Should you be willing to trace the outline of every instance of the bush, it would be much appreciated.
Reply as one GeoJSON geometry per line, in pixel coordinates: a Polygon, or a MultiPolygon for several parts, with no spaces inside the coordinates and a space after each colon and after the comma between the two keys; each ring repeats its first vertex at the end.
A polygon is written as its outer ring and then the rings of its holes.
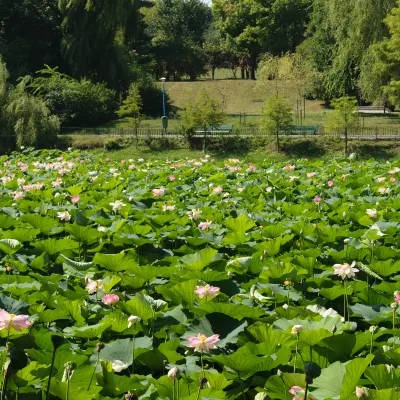
{"type": "Polygon", "coordinates": [[[17,146],[33,147],[38,148],[49,148],[55,145],[57,141],[57,136],[60,129],[60,123],[57,116],[51,115],[50,111],[42,100],[31,95],[26,92],[24,82],[21,82],[16,88],[10,91],[9,96],[9,101],[6,110],[7,115],[16,138],[16,142],[17,146]]]}
{"type": "Polygon", "coordinates": [[[118,138],[110,138],[104,141],[104,149],[108,151],[117,150],[121,148],[121,140],[118,138]]]}
{"type": "Polygon", "coordinates": [[[53,69],[47,66],[44,70],[38,72],[42,75],[34,79],[30,86],[36,94],[42,98],[52,113],[58,116],[63,126],[95,126],[111,120],[115,118],[115,112],[118,107],[118,101],[115,91],[108,89],[104,83],[93,83],[86,79],[78,81],[64,74],[59,73],[56,68],[53,69]]]}

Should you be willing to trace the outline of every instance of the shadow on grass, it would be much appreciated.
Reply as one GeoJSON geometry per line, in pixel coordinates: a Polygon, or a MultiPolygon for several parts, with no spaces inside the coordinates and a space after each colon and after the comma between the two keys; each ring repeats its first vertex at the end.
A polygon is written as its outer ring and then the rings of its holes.
{"type": "Polygon", "coordinates": [[[315,158],[323,156],[327,153],[327,150],[314,140],[300,139],[298,140],[288,139],[282,143],[282,152],[287,155],[299,157],[304,157],[315,158]]]}
{"type": "Polygon", "coordinates": [[[358,158],[365,159],[373,158],[376,159],[385,160],[393,158],[398,152],[398,144],[394,143],[387,142],[365,143],[354,143],[354,144],[350,142],[349,147],[351,152],[357,153],[358,158]]]}

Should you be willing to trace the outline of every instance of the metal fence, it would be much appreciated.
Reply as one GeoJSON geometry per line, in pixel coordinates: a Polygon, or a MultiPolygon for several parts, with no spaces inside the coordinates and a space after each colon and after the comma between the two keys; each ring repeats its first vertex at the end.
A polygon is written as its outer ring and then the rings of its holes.
{"type": "MultiPolygon", "coordinates": [[[[61,135],[98,136],[106,136],[111,137],[115,136],[122,137],[137,137],[142,139],[149,138],[173,138],[186,137],[182,131],[175,129],[168,129],[165,131],[160,128],[85,128],[71,127],[69,128],[62,128],[61,135]]],[[[210,138],[229,137],[257,137],[261,138],[271,136],[266,131],[257,127],[238,127],[229,132],[212,131],[206,132],[196,132],[191,136],[200,138],[205,136],[210,138]]],[[[384,127],[376,126],[372,127],[359,128],[355,131],[348,132],[348,138],[354,138],[362,137],[377,138],[400,138],[400,127],[384,127]]],[[[316,132],[305,130],[301,132],[298,128],[291,131],[285,131],[280,133],[281,136],[308,137],[316,137],[320,136],[335,137],[340,137],[344,136],[344,132],[326,132],[322,126],[318,126],[316,132]]]]}

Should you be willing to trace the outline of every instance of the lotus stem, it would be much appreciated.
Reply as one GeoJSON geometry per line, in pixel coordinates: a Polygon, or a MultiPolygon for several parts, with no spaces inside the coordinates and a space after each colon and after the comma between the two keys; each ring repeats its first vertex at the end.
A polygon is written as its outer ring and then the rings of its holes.
{"type": "Polygon", "coordinates": [[[50,399],[49,398],[50,392],[50,388],[51,380],[54,364],[56,352],[56,348],[55,346],[53,352],[52,357],[50,369],[48,382],[46,394],[46,400],[50,399]]]}
{"type": "Polygon", "coordinates": [[[99,363],[100,352],[98,350],[96,365],[95,363],[95,368],[92,374],[88,387],[87,391],[89,391],[92,383],[92,381],[96,372],[97,367],[99,363]]]}
{"type": "Polygon", "coordinates": [[[299,336],[299,332],[297,332],[296,350],[295,356],[294,369],[294,374],[296,371],[297,360],[298,352],[299,336]]]}
{"type": "Polygon", "coordinates": [[[135,372],[135,340],[136,334],[134,331],[133,336],[133,354],[132,371],[133,376],[135,372]]]}

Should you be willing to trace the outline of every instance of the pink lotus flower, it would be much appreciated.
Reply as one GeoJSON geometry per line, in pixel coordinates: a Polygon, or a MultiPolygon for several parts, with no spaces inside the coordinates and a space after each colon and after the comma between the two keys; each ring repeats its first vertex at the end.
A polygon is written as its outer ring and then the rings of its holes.
{"type": "Polygon", "coordinates": [[[14,201],[19,200],[24,198],[24,196],[25,196],[23,192],[15,192],[13,199],[14,201]]]}
{"type": "MultiPolygon", "coordinates": [[[[294,400],[304,400],[305,390],[304,388],[297,386],[292,386],[288,392],[295,396],[291,399],[294,400]]],[[[315,398],[311,395],[307,395],[307,400],[312,400],[315,398]]]]}
{"type": "Polygon", "coordinates": [[[29,316],[27,315],[22,315],[10,314],[6,311],[4,310],[0,310],[0,330],[5,329],[9,330],[12,328],[19,332],[21,332],[23,328],[28,328],[32,325],[30,321],[28,320],[29,316]]]}
{"type": "Polygon", "coordinates": [[[171,175],[170,177],[169,175],[169,180],[172,181],[176,180],[175,179],[175,176],[171,175]]]}
{"type": "Polygon", "coordinates": [[[314,198],[314,202],[318,204],[319,203],[320,203],[322,199],[320,198],[322,197],[317,196],[315,197],[314,198]]]}
{"type": "Polygon", "coordinates": [[[329,181],[327,183],[329,187],[332,187],[334,184],[335,183],[331,180],[327,180],[329,181]]]}
{"type": "Polygon", "coordinates": [[[121,160],[121,164],[127,163],[126,162],[126,160],[121,160]]]}
{"type": "Polygon", "coordinates": [[[292,171],[295,170],[295,165],[286,165],[284,168],[284,170],[288,171],[292,171]]]}
{"type": "Polygon", "coordinates": [[[71,202],[74,204],[78,202],[79,202],[80,198],[80,196],[76,195],[71,197],[71,202]]]}
{"type": "Polygon", "coordinates": [[[392,183],[396,182],[396,178],[395,177],[391,177],[390,180],[391,184],[392,183]]]}
{"type": "Polygon", "coordinates": [[[240,193],[242,193],[244,190],[244,188],[240,187],[236,190],[240,193]]]}
{"type": "Polygon", "coordinates": [[[194,293],[198,294],[200,298],[208,297],[212,298],[218,295],[220,290],[220,288],[218,287],[213,287],[208,284],[204,286],[196,286],[196,291],[195,289],[194,293]]]}
{"type": "Polygon", "coordinates": [[[400,292],[395,292],[395,294],[394,299],[397,304],[400,304],[400,292]]]}
{"type": "Polygon", "coordinates": [[[220,186],[218,186],[213,189],[213,193],[219,193],[223,192],[223,188],[220,186]]]}
{"type": "Polygon", "coordinates": [[[249,170],[255,172],[257,170],[256,166],[252,165],[251,164],[248,168],[249,170]]]}
{"type": "Polygon", "coordinates": [[[163,196],[165,193],[165,188],[161,187],[160,189],[153,189],[152,192],[153,196],[156,197],[163,196]]]}
{"type": "Polygon", "coordinates": [[[210,350],[215,349],[215,343],[216,343],[220,340],[218,334],[213,335],[208,338],[203,334],[199,333],[197,337],[193,336],[188,337],[187,339],[190,343],[186,346],[195,349],[195,351],[201,352],[205,352],[210,350]]]}
{"type": "Polygon", "coordinates": [[[119,303],[119,299],[118,295],[112,294],[107,294],[102,298],[102,302],[107,305],[115,305],[118,301],[119,303]]]}
{"type": "Polygon", "coordinates": [[[204,230],[208,230],[212,223],[212,221],[210,221],[206,220],[205,222],[201,222],[198,226],[201,230],[206,231],[204,230]]]}
{"type": "Polygon", "coordinates": [[[307,173],[307,177],[309,178],[313,178],[316,174],[315,172],[309,172],[311,173],[307,173]]]}
{"type": "Polygon", "coordinates": [[[103,288],[103,281],[101,280],[94,280],[88,279],[87,282],[86,289],[88,289],[88,294],[92,294],[103,288]]]}
{"type": "Polygon", "coordinates": [[[366,389],[365,388],[361,388],[357,386],[356,387],[355,394],[358,399],[363,399],[368,398],[368,393],[366,389]]]}

